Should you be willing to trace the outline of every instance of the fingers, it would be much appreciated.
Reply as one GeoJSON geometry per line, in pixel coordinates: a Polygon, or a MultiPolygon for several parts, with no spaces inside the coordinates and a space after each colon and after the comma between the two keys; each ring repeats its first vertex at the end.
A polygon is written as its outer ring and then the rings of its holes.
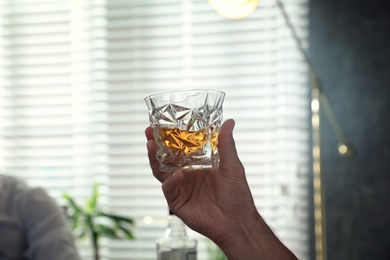
{"type": "Polygon", "coordinates": [[[242,168],[242,165],[240,161],[236,150],[235,143],[233,136],[233,130],[236,122],[232,119],[227,119],[223,124],[220,131],[218,141],[218,150],[220,157],[220,169],[230,172],[233,170],[237,170],[242,168]]]}
{"type": "MultiPolygon", "coordinates": [[[[222,124],[218,139],[218,147],[220,158],[220,169],[227,172],[240,172],[244,169],[238,157],[233,136],[233,131],[235,124],[234,119],[228,119],[222,124]]],[[[154,176],[162,183],[169,178],[173,174],[170,172],[161,172],[159,169],[159,163],[156,156],[157,149],[157,145],[154,140],[153,133],[153,128],[149,126],[146,128],[145,133],[147,140],[147,147],[149,160],[152,171],[154,176]]]]}
{"type": "Polygon", "coordinates": [[[150,126],[148,126],[145,130],[145,135],[148,141],[150,140],[154,140],[153,132],[153,128],[150,126]]]}
{"type": "Polygon", "coordinates": [[[147,139],[147,147],[149,162],[151,168],[154,176],[161,182],[163,182],[172,175],[172,173],[166,172],[161,172],[159,169],[159,162],[156,156],[157,150],[157,145],[155,141],[154,142],[153,132],[153,128],[149,126],[150,127],[147,127],[145,131],[145,135],[147,139]]]}
{"type": "Polygon", "coordinates": [[[156,156],[157,146],[154,140],[151,140],[147,141],[147,147],[149,162],[151,168],[153,173],[156,177],[158,179],[161,181],[163,181],[159,179],[159,177],[161,174],[159,168],[159,163],[156,156]]]}
{"type": "Polygon", "coordinates": [[[177,204],[180,200],[176,200],[180,197],[180,184],[183,180],[184,176],[182,171],[175,171],[172,175],[163,182],[162,189],[168,203],[169,208],[175,213],[179,210],[177,208],[181,206],[177,204]]]}

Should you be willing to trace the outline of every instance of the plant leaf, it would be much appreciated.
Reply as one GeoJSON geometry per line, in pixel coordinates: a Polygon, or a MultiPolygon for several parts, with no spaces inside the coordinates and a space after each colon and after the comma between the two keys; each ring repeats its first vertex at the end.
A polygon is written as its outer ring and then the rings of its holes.
{"type": "Polygon", "coordinates": [[[108,237],[113,238],[120,239],[120,236],[117,234],[117,230],[113,228],[103,224],[97,224],[96,227],[96,231],[97,231],[99,235],[108,237]]]}
{"type": "Polygon", "coordinates": [[[119,226],[119,228],[126,236],[129,240],[131,240],[135,239],[135,237],[131,231],[122,226],[119,226]]]}
{"type": "Polygon", "coordinates": [[[114,221],[118,224],[122,222],[124,222],[132,225],[134,224],[134,220],[131,218],[126,217],[112,214],[107,213],[100,211],[99,211],[97,215],[99,216],[103,216],[112,219],[114,221]]]}
{"type": "Polygon", "coordinates": [[[72,230],[75,230],[83,226],[81,221],[80,220],[79,216],[76,216],[74,215],[69,218],[71,219],[70,222],[72,230]]]}
{"type": "Polygon", "coordinates": [[[76,204],[74,200],[69,194],[65,193],[64,195],[63,193],[63,198],[67,201],[75,212],[75,213],[80,214],[78,213],[82,214],[83,212],[83,210],[76,204]]]}
{"type": "Polygon", "coordinates": [[[93,186],[93,191],[91,196],[87,199],[86,206],[86,210],[91,214],[96,211],[97,202],[99,197],[99,195],[98,186],[99,186],[96,182],[93,186]]]}

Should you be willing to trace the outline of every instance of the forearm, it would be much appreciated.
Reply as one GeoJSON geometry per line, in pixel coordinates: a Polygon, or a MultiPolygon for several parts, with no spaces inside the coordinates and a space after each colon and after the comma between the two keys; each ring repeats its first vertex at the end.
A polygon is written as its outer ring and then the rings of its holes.
{"type": "Polygon", "coordinates": [[[236,231],[229,239],[218,245],[229,260],[239,260],[243,259],[250,260],[295,260],[297,259],[293,253],[284,246],[265,222],[257,212],[253,214],[253,219],[248,221],[239,227],[236,231]]]}

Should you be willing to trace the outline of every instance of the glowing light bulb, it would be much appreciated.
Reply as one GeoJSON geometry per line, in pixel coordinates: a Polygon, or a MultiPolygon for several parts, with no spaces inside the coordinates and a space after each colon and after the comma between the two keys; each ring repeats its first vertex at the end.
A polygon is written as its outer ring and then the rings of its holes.
{"type": "Polygon", "coordinates": [[[245,18],[247,17],[255,11],[258,6],[259,2],[259,0],[209,0],[209,3],[216,12],[222,16],[227,18],[236,20],[245,18]]]}

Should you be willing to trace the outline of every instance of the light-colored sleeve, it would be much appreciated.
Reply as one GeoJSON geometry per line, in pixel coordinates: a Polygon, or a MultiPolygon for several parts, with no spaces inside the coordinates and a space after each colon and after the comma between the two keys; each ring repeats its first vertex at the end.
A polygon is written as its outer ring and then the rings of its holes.
{"type": "Polygon", "coordinates": [[[32,260],[49,260],[53,259],[58,260],[80,260],[80,258],[71,233],[69,224],[67,223],[64,212],[61,209],[51,197],[41,188],[33,188],[28,191],[18,198],[18,210],[20,214],[21,223],[25,231],[27,247],[26,252],[27,259],[32,260]]]}

